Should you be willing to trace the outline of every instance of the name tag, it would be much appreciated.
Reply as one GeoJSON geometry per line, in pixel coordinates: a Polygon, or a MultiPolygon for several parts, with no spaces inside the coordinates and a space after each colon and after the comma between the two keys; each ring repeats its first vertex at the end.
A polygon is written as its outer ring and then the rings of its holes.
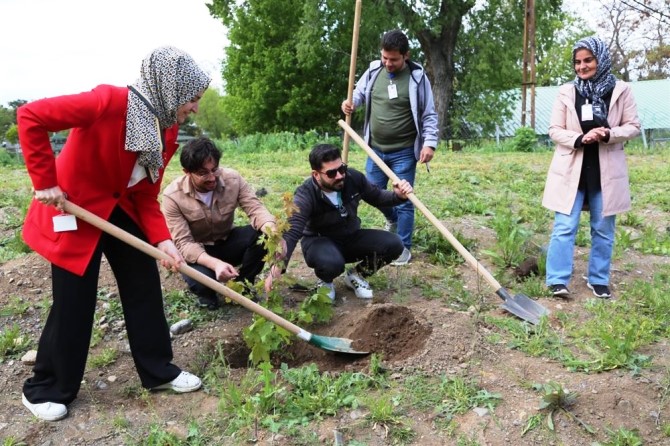
{"type": "Polygon", "coordinates": [[[388,85],[388,91],[389,99],[394,99],[398,97],[397,88],[396,84],[392,84],[388,85]]]}
{"type": "Polygon", "coordinates": [[[59,232],[72,231],[77,230],[76,216],[69,214],[61,214],[52,218],[54,227],[54,232],[59,232]]]}
{"type": "Polygon", "coordinates": [[[593,109],[592,104],[587,103],[581,106],[581,113],[582,121],[592,121],[593,119],[593,109]]]}

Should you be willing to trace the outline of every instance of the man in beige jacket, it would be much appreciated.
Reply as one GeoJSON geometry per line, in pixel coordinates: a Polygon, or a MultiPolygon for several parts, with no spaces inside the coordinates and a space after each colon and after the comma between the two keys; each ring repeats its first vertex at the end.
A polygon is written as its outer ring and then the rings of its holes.
{"type": "MultiPolygon", "coordinates": [[[[163,192],[162,209],[175,244],[186,261],[191,267],[218,281],[225,282],[232,279],[246,285],[247,290],[263,268],[266,251],[258,239],[263,232],[275,231],[275,219],[258,198],[251,187],[235,170],[218,166],[222,154],[212,141],[207,138],[198,138],[187,143],[182,150],[180,160],[185,175],[174,180],[163,192]],[[250,226],[233,227],[235,211],[238,206],[246,213],[250,220],[250,226]]],[[[218,299],[215,291],[184,275],[189,288],[198,298],[199,304],[212,310],[218,308],[218,299]]]]}

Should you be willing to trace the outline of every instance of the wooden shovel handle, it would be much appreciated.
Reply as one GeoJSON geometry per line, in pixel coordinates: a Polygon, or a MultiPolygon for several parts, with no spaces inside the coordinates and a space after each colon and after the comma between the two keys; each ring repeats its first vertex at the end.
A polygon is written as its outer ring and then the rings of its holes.
{"type": "MultiPolygon", "coordinates": [[[[502,288],[498,281],[494,278],[482,264],[478,262],[474,256],[465,248],[413,193],[408,195],[409,199],[445,237],[450,243],[465,259],[475,270],[480,275],[493,287],[496,292],[502,288]]],[[[339,120],[338,123],[351,137],[368,155],[387,176],[395,183],[401,181],[398,177],[384,162],[346,122],[339,120]]]]}
{"type": "MultiPolygon", "coordinates": [[[[225,296],[253,312],[276,324],[299,337],[305,340],[309,340],[311,334],[267,309],[193,268],[184,263],[177,269],[200,283],[225,296]]],[[[158,260],[165,260],[172,263],[175,259],[152,245],[138,238],[92,213],[69,201],[65,201],[63,208],[67,212],[130,245],[150,256],[158,260]]]]}
{"type": "MultiPolygon", "coordinates": [[[[351,104],[353,101],[353,92],[355,81],[355,75],[359,35],[360,19],[362,3],[362,0],[357,0],[355,6],[355,11],[353,31],[351,54],[349,74],[347,100],[351,104]]],[[[349,135],[345,133],[343,143],[342,160],[345,164],[348,162],[349,142],[349,135]]],[[[349,114],[345,117],[347,125],[351,125],[351,114],[349,114]]]]}

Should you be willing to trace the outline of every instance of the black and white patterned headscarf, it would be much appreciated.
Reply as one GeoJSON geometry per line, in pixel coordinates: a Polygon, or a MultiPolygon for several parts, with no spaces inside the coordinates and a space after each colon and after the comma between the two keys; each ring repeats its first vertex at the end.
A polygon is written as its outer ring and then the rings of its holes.
{"type": "Polygon", "coordinates": [[[148,177],[152,183],[158,180],[159,169],[163,167],[161,131],[174,125],[177,121],[177,109],[191,100],[202,90],[207,89],[211,79],[195,62],[189,55],[176,48],[167,46],[155,49],[142,61],[140,77],[129,89],[125,149],[132,152],[139,152],[138,163],[147,169],[148,177]]]}
{"type": "Polygon", "coordinates": [[[583,80],[576,76],[574,83],[576,89],[582,96],[589,99],[593,106],[593,111],[594,119],[602,125],[606,125],[608,112],[606,104],[601,98],[613,89],[616,83],[616,77],[610,73],[612,65],[609,51],[605,43],[599,37],[593,36],[580,39],[573,47],[573,62],[575,57],[576,52],[581,49],[587,49],[593,54],[597,62],[596,72],[594,76],[587,80],[583,80]]]}

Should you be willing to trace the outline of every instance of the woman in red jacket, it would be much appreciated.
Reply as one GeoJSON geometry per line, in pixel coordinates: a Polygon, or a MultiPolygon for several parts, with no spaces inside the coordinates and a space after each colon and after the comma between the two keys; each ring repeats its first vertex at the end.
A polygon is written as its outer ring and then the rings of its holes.
{"type": "Polygon", "coordinates": [[[159,272],[155,260],[85,222],[60,214],[65,198],[162,250],[173,258],[176,266],[183,261],[171,239],[157,198],[164,168],[177,149],[176,138],[179,125],[198,109],[198,102],[210,82],[209,76],[199,68],[189,55],[173,47],[160,47],[142,61],[140,77],[134,85],[123,87],[101,85],[89,92],[39,100],[18,108],[17,118],[22,149],[35,192],[23,229],[23,235],[27,244],[52,264],[53,303],[40,339],[34,373],[23,385],[23,403],[37,418],[54,421],[67,416],[67,405],[76,398],[84,372],[95,312],[98,278],[102,254],[106,257],[117,281],[131,351],[142,385],[152,389],[172,389],[178,392],[195,391],[201,386],[200,379],[173,366],[169,330],[164,314],[159,272]],[[49,142],[49,132],[72,129],[59,157],[55,158],[49,142]]]}

